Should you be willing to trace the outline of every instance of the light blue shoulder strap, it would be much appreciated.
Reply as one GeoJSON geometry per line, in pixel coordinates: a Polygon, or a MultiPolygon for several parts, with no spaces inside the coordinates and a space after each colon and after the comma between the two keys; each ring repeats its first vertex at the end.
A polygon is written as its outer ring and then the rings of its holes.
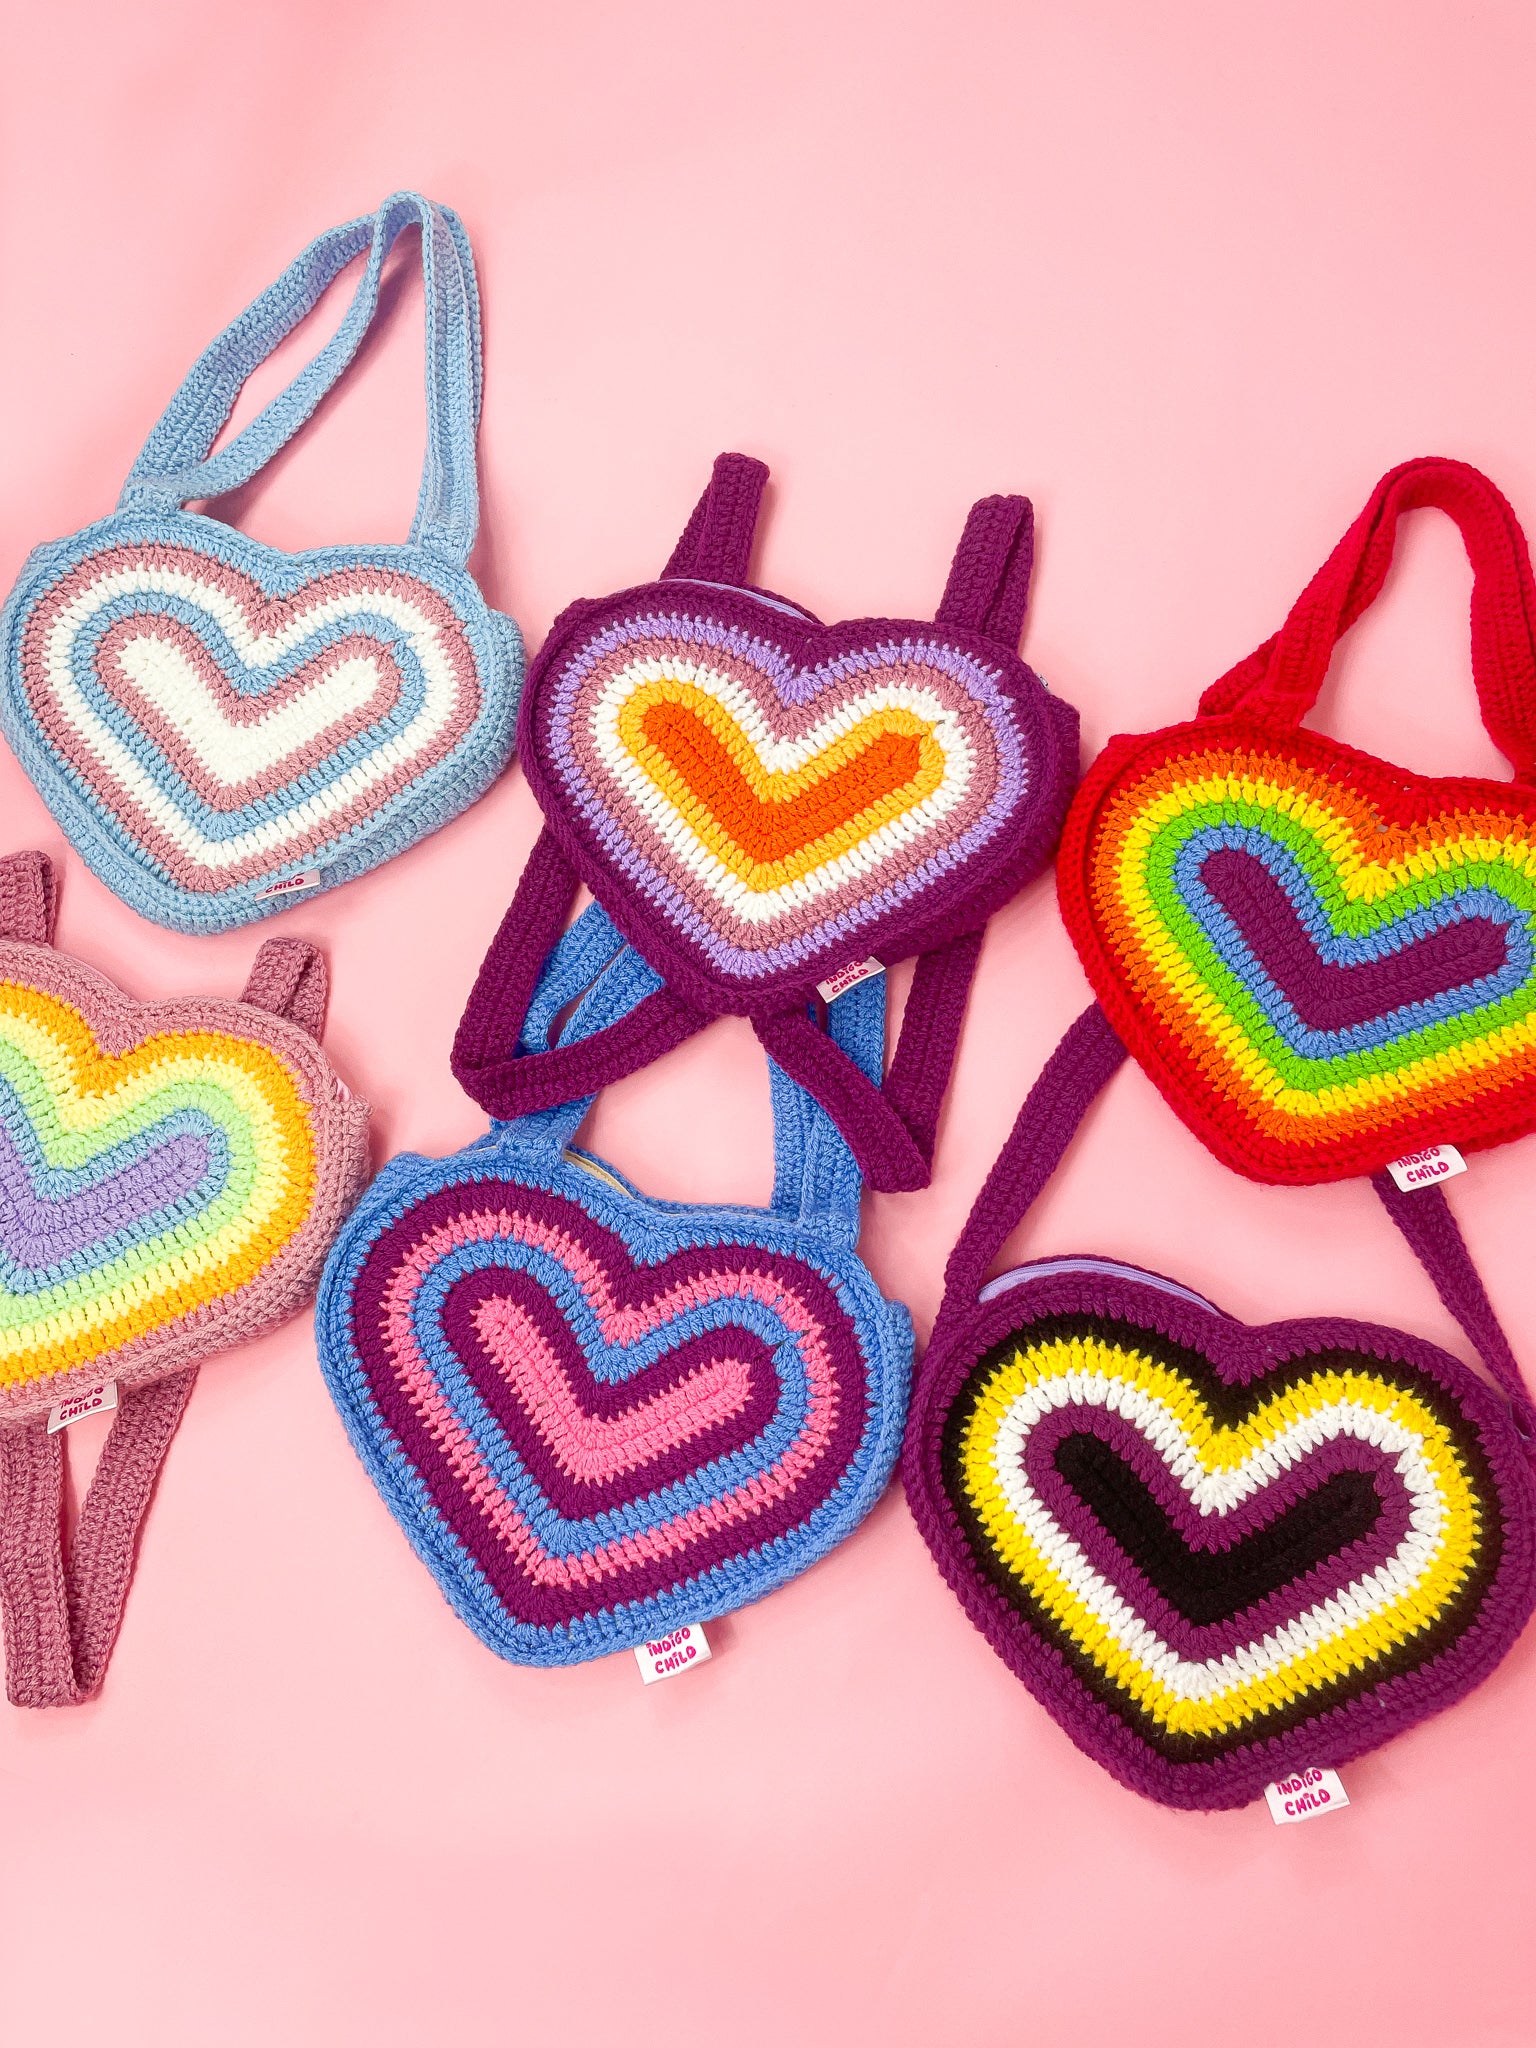
{"type": "MultiPolygon", "coordinates": [[[[532,1001],[519,1044],[522,1054],[575,1044],[627,1015],[643,998],[662,985],[661,979],[624,940],[601,907],[590,905],[552,950],[532,1001]]],[[[770,1060],[770,1085],[775,1137],[774,1211],[850,1246],[858,1239],[862,1179],[852,1153],[822,1106],[770,1060]]],[[[885,1034],[885,978],[877,976],[855,987],[828,1007],[831,1035],[874,1081],[880,1078],[885,1034]]],[[[553,1109],[536,1112],[499,1128],[558,1153],[570,1144],[596,1097],[588,1096],[553,1109]]]]}
{"type": "Polygon", "coordinates": [[[373,214],[324,233],[203,352],[146,442],[124,486],[119,509],[177,506],[222,495],[249,481],[309,418],[351,362],[377,311],[383,262],[403,229],[420,227],[426,313],[427,455],[410,539],[463,565],[479,525],[475,451],[482,385],[480,306],[472,253],[459,217],[415,193],[399,191],[373,214]],[[248,376],[310,312],[343,269],[366,250],[367,263],[346,316],[330,340],[280,394],[216,455],[210,452],[248,376]]]}

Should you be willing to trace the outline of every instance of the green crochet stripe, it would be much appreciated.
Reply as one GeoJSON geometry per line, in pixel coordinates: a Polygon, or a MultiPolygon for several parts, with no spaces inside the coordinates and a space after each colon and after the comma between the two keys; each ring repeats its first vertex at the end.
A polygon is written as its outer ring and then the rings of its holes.
{"type": "Polygon", "coordinates": [[[1207,829],[1236,824],[1259,830],[1292,853],[1311,881],[1335,931],[1342,936],[1366,937],[1397,919],[1471,887],[1488,887],[1519,908],[1536,926],[1536,884],[1506,864],[1478,858],[1405,883],[1369,905],[1345,898],[1328,848],[1294,816],[1245,799],[1219,799],[1178,815],[1160,828],[1147,852],[1143,878],[1166,934],[1218,1006],[1275,1074],[1279,1085],[1307,1096],[1372,1075],[1392,1075],[1418,1061],[1485,1037],[1527,1018],[1536,1006],[1536,986],[1531,981],[1492,1004],[1457,1017],[1425,1024],[1389,1043],[1320,1059],[1301,1056],[1285,1043],[1245,983],[1224,960],[1177,891],[1173,870],[1188,839],[1207,829]]]}

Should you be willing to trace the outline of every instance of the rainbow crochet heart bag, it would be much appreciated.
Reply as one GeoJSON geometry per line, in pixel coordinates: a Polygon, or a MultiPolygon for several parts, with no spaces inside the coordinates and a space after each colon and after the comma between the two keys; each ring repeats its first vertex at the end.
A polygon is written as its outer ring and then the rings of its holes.
{"type": "Polygon", "coordinates": [[[192,933],[228,929],[275,913],[291,899],[362,875],[447,822],[488,789],[511,755],[524,655],[515,623],[488,608],[465,568],[478,523],[475,441],[481,398],[480,309],[470,245],[456,216],[413,193],[397,193],[371,216],[322,234],[202,355],[144,446],[113,515],[32,553],[0,618],[0,724],[23,766],[80,855],[117,895],[155,922],[192,933]],[[266,465],[310,416],[353,358],[377,311],[383,259],[406,227],[419,227],[426,303],[428,454],[408,543],[282,553],[185,506],[233,491],[266,465]],[[366,252],[365,271],[341,328],[292,383],[216,454],[210,452],[248,375],[313,308],[335,276],[366,252]]]}
{"type": "Polygon", "coordinates": [[[1288,1772],[1343,1763],[1462,1696],[1499,1662],[1536,1604],[1536,1411],[1439,1185],[1400,1190],[1384,1164],[1430,1141],[1473,1147],[1520,1135],[1536,1122],[1528,1065],[1536,907],[1527,878],[1536,819],[1529,720],[1536,701],[1536,607],[1521,529],[1491,483],[1463,465],[1425,460],[1392,472],[1278,636],[1208,693],[1200,720],[1144,739],[1115,739],[1087,776],[1062,838],[1062,906],[1100,1000],[1069,1032],[1027,1101],[949,1263],[944,1302],[918,1381],[903,1462],[909,1500],[936,1560],[983,1635],[1082,1747],[1133,1788],[1177,1807],[1235,1806],[1288,1772]],[[1407,1333],[1332,1317],[1249,1328],[1179,1283],[1093,1256],[1041,1261],[987,1282],[989,1267],[1128,1048],[1216,1156],[1263,1181],[1318,1181],[1370,1170],[1377,1192],[1475,1349],[1488,1379],[1407,1333]],[[1336,639],[1381,587],[1400,510],[1439,504],[1459,519],[1474,563],[1474,666],[1487,724],[1518,769],[1516,786],[1412,776],[1298,729],[1336,639]]]}
{"type": "Polygon", "coordinates": [[[1024,498],[988,498],[972,508],[935,621],[858,620],[831,626],[745,581],[767,469],[742,455],[723,455],[661,580],[567,609],[533,664],[520,718],[520,758],[546,819],[453,1050],[456,1076],[489,1114],[506,1118],[571,1098],[571,1056],[558,1049],[509,1059],[497,1019],[523,1007],[583,883],[665,984],[578,1055],[586,1089],[654,1058],[724,1012],[749,1016],[770,1056],[820,1101],[842,1129],[873,1187],[902,1190],[927,1185],[940,1110],[985,922],[1049,859],[1077,770],[1078,718],[1017,657],[1032,562],[1032,510],[1024,498]],[[858,968],[887,965],[921,955],[889,1077],[870,1079],[810,1018],[807,1007],[858,968]]]}
{"type": "MultiPolygon", "coordinates": [[[[906,1308],[883,1299],[857,1253],[860,1178],[849,1151],[822,1109],[777,1067],[771,1073],[777,1160],[771,1208],[654,1202],[572,1142],[592,1096],[495,1126],[479,1143],[445,1160],[401,1155],[383,1170],[339,1238],[322,1280],[316,1319],[321,1365],[356,1451],[408,1538],[459,1616],[495,1653],[523,1665],[563,1665],[607,1654],[741,1607],[803,1572],[857,1526],[884,1488],[901,1442],[913,1338],[906,1308]]],[[[552,1038],[575,1052],[654,993],[658,980],[593,904],[557,945],[519,1035],[529,1054],[552,1038]]],[[[881,987],[869,981],[830,1004],[829,1030],[865,1071],[878,1071],[884,1029],[881,987]]]]}
{"type": "Polygon", "coordinates": [[[324,961],[306,941],[273,938],[260,948],[241,1001],[196,998],[140,1004],[51,943],[55,890],[47,858],[27,853],[0,861],[0,1590],[10,1699],[26,1707],[76,1703],[99,1688],[120,1622],[140,1524],[202,1360],[264,1332],[307,1302],[336,1229],[366,1176],[368,1107],[345,1090],[318,1046],[328,985],[324,961]],[[49,1410],[112,1382],[118,1408],[66,1557],[62,1545],[63,1436],[48,1430],[49,1410]]]}

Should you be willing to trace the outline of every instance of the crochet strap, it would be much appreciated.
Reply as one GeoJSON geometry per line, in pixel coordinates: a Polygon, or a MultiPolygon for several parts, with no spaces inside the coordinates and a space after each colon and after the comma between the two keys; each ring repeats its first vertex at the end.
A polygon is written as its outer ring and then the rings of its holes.
{"type": "MultiPolygon", "coordinates": [[[[944,1296],[928,1350],[937,1357],[951,1321],[958,1321],[973,1307],[995,1259],[1051,1178],[1090,1106],[1127,1057],[1127,1050],[1096,1003],[1075,1020],[1042,1070],[975,1202],[946,1267],[944,1296]]],[[[1445,1197],[1438,1187],[1401,1192],[1385,1171],[1372,1177],[1377,1193],[1487,1371],[1510,1402],[1514,1425],[1536,1463],[1536,1408],[1445,1197]]]]}
{"type": "Polygon", "coordinates": [[[611,1024],[580,1039],[556,1045],[527,1041],[535,996],[578,893],[578,880],[546,826],[536,841],[511,902],[477,975],[453,1042],[450,1067],[462,1087],[489,1116],[504,1120],[571,1103],[637,1071],[702,1029],[711,1020],[657,984],[650,994],[611,1024]]]}
{"type": "Polygon", "coordinates": [[[323,1032],[328,994],[328,972],[325,959],[312,943],[294,938],[275,938],[266,940],[258,952],[240,1000],[295,1023],[318,1040],[323,1032]]]}
{"type": "Polygon", "coordinates": [[[63,1536],[64,1431],[49,1436],[44,1419],[0,1429],[0,1617],[5,1628],[7,1696],[18,1707],[45,1707],[77,1704],[99,1690],[119,1629],[140,1531],[169,1443],[180,1421],[198,1372],[193,1367],[124,1393],[82,1506],[76,1534],[66,1553],[63,1536]]]}
{"type": "Polygon", "coordinates": [[[399,234],[412,225],[420,228],[426,319],[427,456],[410,538],[463,565],[479,524],[474,445],[481,401],[481,345],[478,291],[469,243],[458,216],[409,191],[388,198],[375,215],[349,222],[322,235],[204,351],[151,434],[125,483],[119,507],[174,506],[218,497],[249,481],[309,418],[352,360],[377,311],[383,263],[399,234]],[[311,311],[340,271],[366,250],[367,263],[347,313],[335,334],[293,381],[217,454],[210,452],[248,376],[311,311]]]}
{"type": "Polygon", "coordinates": [[[57,880],[53,865],[47,854],[33,850],[0,857],[0,938],[41,945],[51,945],[57,906],[57,880]]]}
{"type": "Polygon", "coordinates": [[[1033,561],[1034,525],[1031,501],[1021,496],[993,496],[977,502],[971,510],[958,547],[935,622],[975,630],[1002,644],[1010,655],[1016,654],[1027,607],[1033,561]]]}
{"type": "MultiPolygon", "coordinates": [[[[624,939],[602,908],[592,903],[562,936],[549,954],[526,1015],[513,1065],[520,1060],[544,1064],[560,1054],[572,1060],[586,1043],[602,1039],[659,992],[659,977],[624,939]]],[[[830,1232],[851,1245],[857,1236],[862,1182],[855,1159],[830,1116],[777,1065],[769,1065],[775,1136],[774,1207],[804,1227],[830,1232]]],[[[878,980],[864,983],[829,1005],[826,1037],[859,1071],[878,1075],[883,1052],[884,992],[878,980]]],[[[531,1112],[506,1124],[505,1137],[515,1144],[557,1154],[570,1146],[596,1098],[594,1092],[531,1112]]]]}
{"type": "Polygon", "coordinates": [[[1201,699],[1201,715],[1224,715],[1239,711],[1286,730],[1296,727],[1316,701],[1335,644],[1376,598],[1391,564],[1397,520],[1405,511],[1432,506],[1446,512],[1459,526],[1474,573],[1471,614],[1473,672],[1485,726],[1522,783],[1536,779],[1536,591],[1525,537],[1511,506],[1488,478],[1470,465],[1437,457],[1405,462],[1382,479],[1364,510],[1298,600],[1281,631],[1209,688],[1201,699]]]}
{"type": "Polygon", "coordinates": [[[698,502],[663,573],[663,579],[685,578],[729,585],[746,583],[760,506],[769,471],[763,462],[737,453],[724,453],[715,460],[710,482],[698,502]]]}

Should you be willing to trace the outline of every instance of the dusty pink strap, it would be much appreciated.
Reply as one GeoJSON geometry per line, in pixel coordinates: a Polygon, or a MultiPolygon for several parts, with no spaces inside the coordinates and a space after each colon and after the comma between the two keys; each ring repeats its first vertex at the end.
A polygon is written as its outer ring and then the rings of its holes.
{"type": "Polygon", "coordinates": [[[318,1040],[323,1032],[328,996],[328,972],[325,959],[312,943],[294,938],[272,938],[263,943],[255,958],[241,1001],[295,1023],[318,1040]]]}
{"type": "Polygon", "coordinates": [[[715,460],[711,478],[663,572],[663,578],[689,578],[732,585],[746,583],[761,502],[770,471],[760,460],[735,453],[724,453],[715,460]]]}
{"type": "Polygon", "coordinates": [[[57,887],[54,867],[48,856],[36,850],[13,854],[0,859],[0,938],[42,945],[51,945],[57,906],[57,887]]]}
{"type": "Polygon", "coordinates": [[[63,1535],[64,1431],[49,1437],[44,1419],[0,1431],[0,1614],[5,1629],[7,1696],[18,1707],[75,1705],[99,1690],[118,1633],[142,1524],[165,1456],[198,1374],[194,1367],[124,1393],[82,1506],[78,1528],[66,1554],[63,1535]]]}
{"type": "Polygon", "coordinates": [[[546,826],[535,843],[512,900],[479,971],[453,1042],[451,1068],[463,1089],[490,1116],[504,1120],[580,1099],[646,1066],[703,1028],[711,1019],[663,989],[646,996],[627,1016],[581,1040],[527,1056],[516,1051],[546,961],[561,936],[578,891],[578,879],[546,826]]]}

